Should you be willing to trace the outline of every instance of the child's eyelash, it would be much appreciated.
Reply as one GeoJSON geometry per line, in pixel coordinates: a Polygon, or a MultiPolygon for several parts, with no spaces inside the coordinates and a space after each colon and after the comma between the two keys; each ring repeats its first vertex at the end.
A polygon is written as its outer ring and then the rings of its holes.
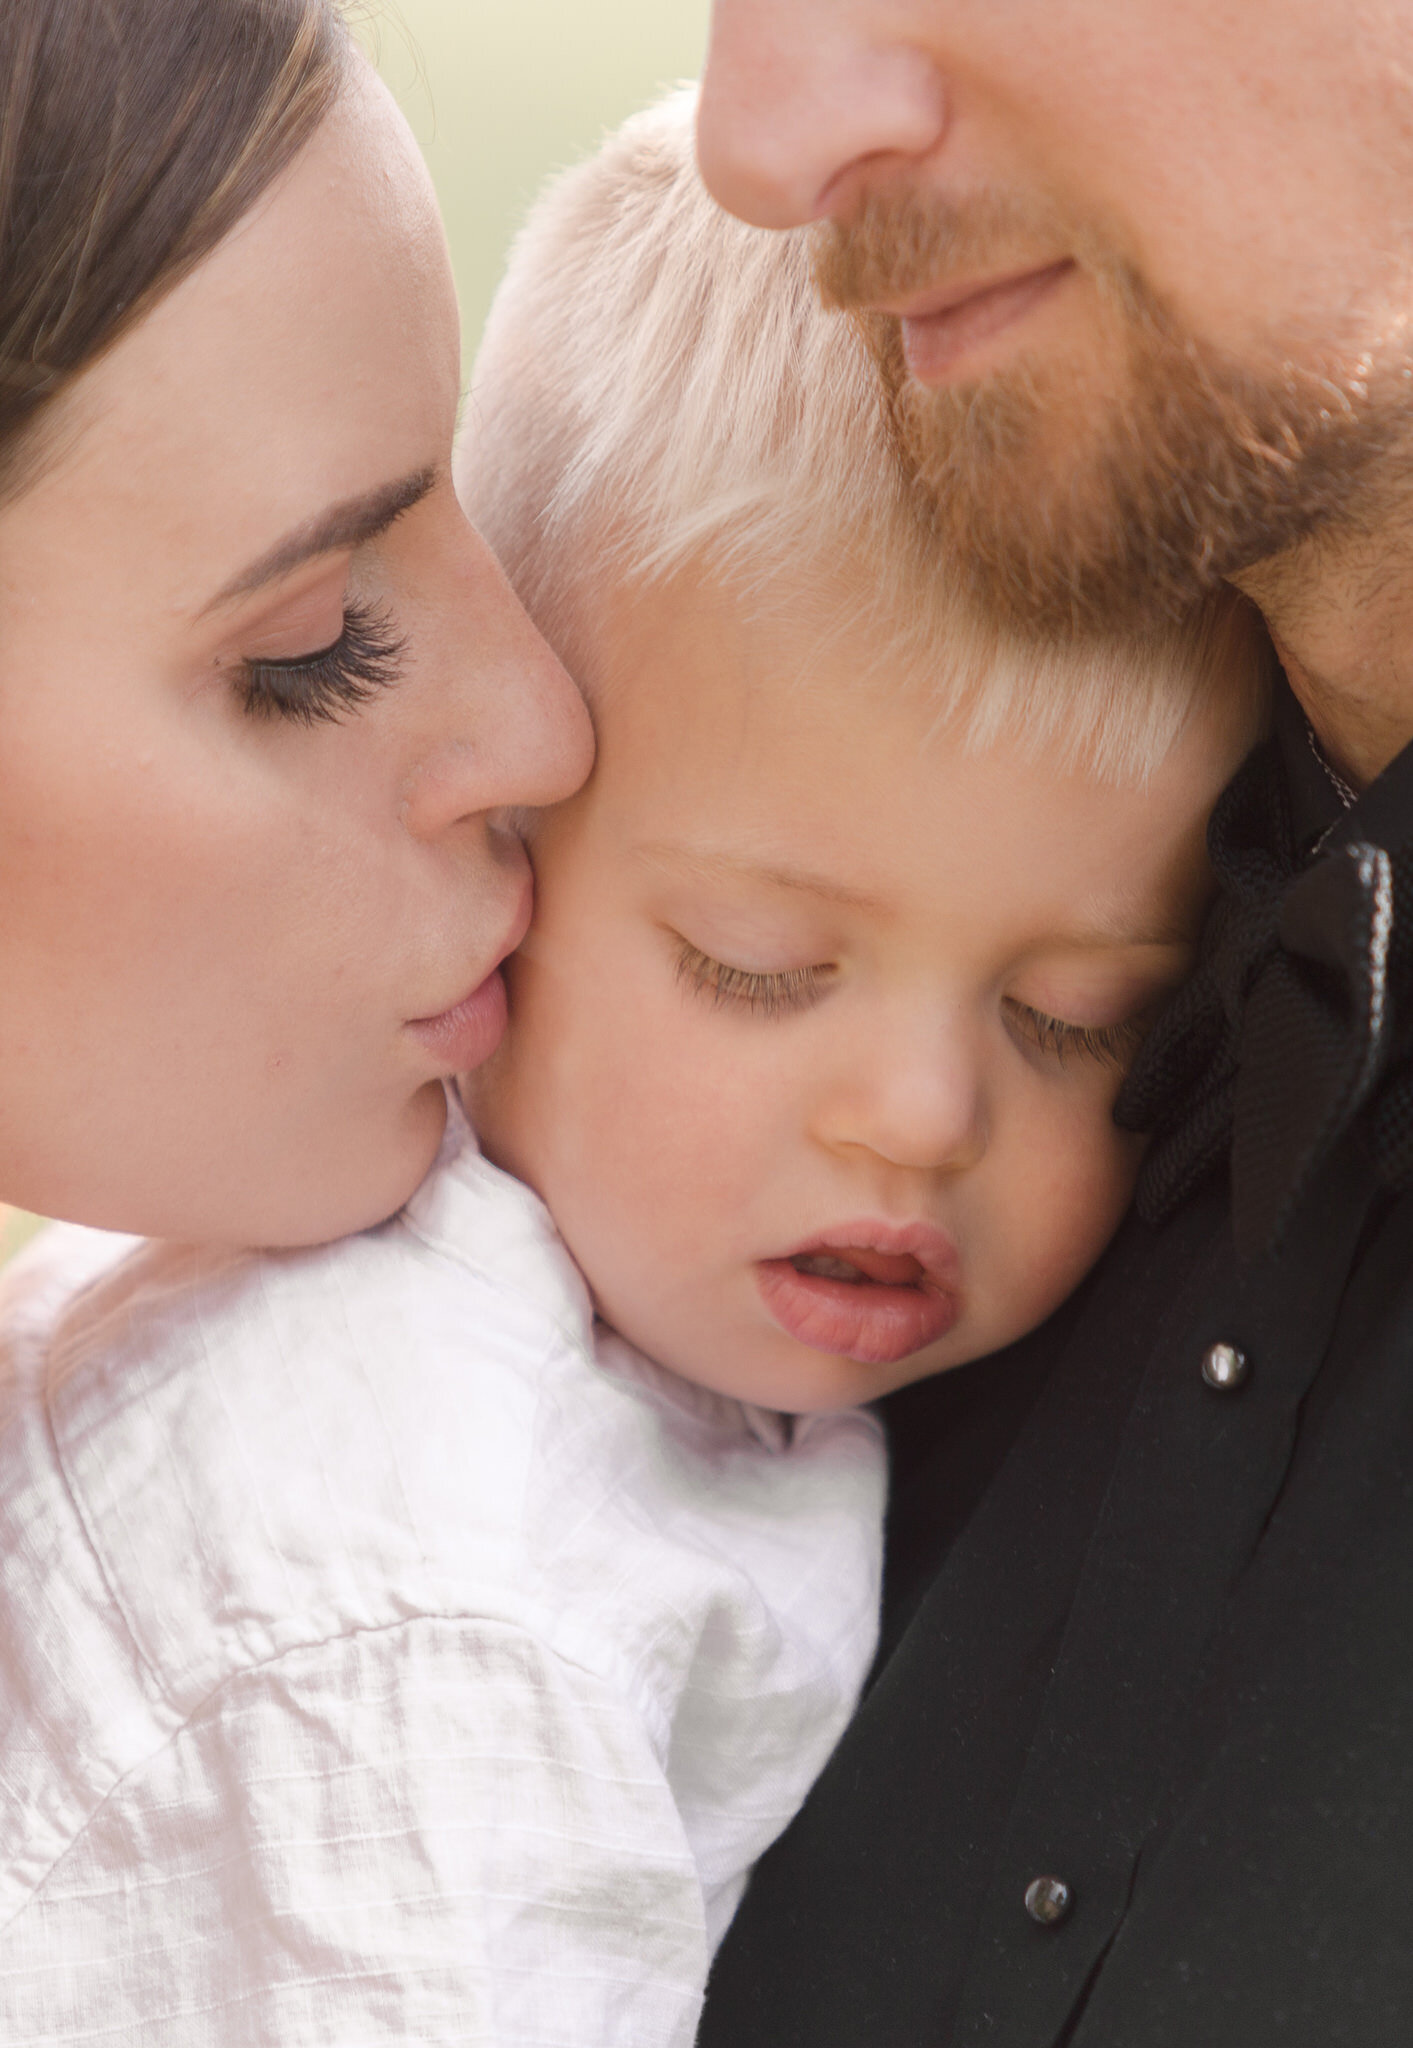
{"type": "Polygon", "coordinates": [[[308,725],[335,720],[365,703],[378,691],[399,681],[406,642],[396,633],[387,614],[353,602],[345,610],[343,628],[338,640],[323,650],[293,660],[246,660],[242,665],[240,684],[245,710],[254,717],[281,718],[308,725]]]}
{"type": "Polygon", "coordinates": [[[758,1016],[772,1017],[804,1009],[817,999],[833,970],[825,965],[767,973],[743,969],[718,961],[685,941],[679,945],[676,970],[678,978],[694,990],[709,995],[716,1004],[739,1004],[758,1016]]]}
{"type": "MultiPolygon", "coordinates": [[[[816,1000],[833,972],[827,965],[767,973],[743,969],[719,961],[684,940],[679,946],[676,971],[679,979],[718,1004],[739,1004],[757,1015],[775,1016],[803,1009],[816,1000]]],[[[1132,1019],[1107,1027],[1076,1026],[1012,999],[1005,1008],[1015,1030],[1039,1051],[1053,1057],[1062,1065],[1071,1054],[1123,1070],[1146,1035],[1146,1019],[1132,1019]]]]}
{"type": "Polygon", "coordinates": [[[1107,1027],[1078,1026],[1055,1018],[1028,1005],[1011,999],[1005,1005],[1007,1015],[1016,1033],[1041,1052],[1054,1057],[1061,1065],[1071,1053],[1119,1069],[1125,1068],[1146,1034],[1146,1020],[1132,1019],[1107,1027]]]}

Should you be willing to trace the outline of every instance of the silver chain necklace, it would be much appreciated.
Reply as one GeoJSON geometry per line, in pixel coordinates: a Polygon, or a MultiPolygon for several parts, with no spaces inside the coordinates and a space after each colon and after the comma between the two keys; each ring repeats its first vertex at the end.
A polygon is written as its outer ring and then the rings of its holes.
{"type": "Polygon", "coordinates": [[[1307,740],[1312,752],[1345,810],[1349,810],[1357,800],[1357,793],[1338,772],[1329,760],[1320,743],[1310,720],[1307,715],[1304,719],[1307,740]]]}

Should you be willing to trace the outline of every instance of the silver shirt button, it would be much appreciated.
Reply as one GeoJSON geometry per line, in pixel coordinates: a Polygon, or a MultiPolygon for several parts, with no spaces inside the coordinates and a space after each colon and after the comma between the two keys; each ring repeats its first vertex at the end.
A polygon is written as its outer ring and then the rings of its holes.
{"type": "Polygon", "coordinates": [[[1063,1920],[1070,1910],[1073,1900],[1071,1888],[1063,1879],[1050,1875],[1036,1877],[1027,1887],[1024,1897],[1025,1910],[1033,1921],[1044,1927],[1053,1927],[1063,1920]]]}
{"type": "Polygon", "coordinates": [[[1235,1391],[1243,1385],[1249,1374],[1249,1363],[1245,1354],[1238,1348],[1228,1343],[1219,1342],[1210,1346],[1203,1355],[1201,1363],[1201,1377],[1208,1387],[1220,1392],[1235,1391]]]}

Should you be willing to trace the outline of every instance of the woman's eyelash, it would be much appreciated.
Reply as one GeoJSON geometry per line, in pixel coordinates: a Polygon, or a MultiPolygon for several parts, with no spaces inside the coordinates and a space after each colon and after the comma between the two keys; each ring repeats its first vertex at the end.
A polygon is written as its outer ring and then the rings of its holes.
{"type": "Polygon", "coordinates": [[[693,990],[710,996],[714,1003],[740,1005],[757,1015],[771,1017],[804,1009],[817,999],[833,970],[825,965],[767,973],[743,969],[718,961],[687,942],[681,942],[678,952],[676,975],[693,990]]]}
{"type": "Polygon", "coordinates": [[[388,614],[354,602],[346,606],[342,633],[330,647],[296,659],[243,661],[240,687],[245,709],[253,717],[282,718],[307,725],[336,720],[361,706],[379,691],[399,681],[406,642],[395,632],[388,614]]]}
{"type": "Polygon", "coordinates": [[[1055,1057],[1061,1065],[1071,1054],[1124,1070],[1146,1034],[1146,1019],[1135,1018],[1107,1027],[1078,1026],[1055,1018],[1029,1005],[1010,999],[1004,1007],[1015,1032],[1042,1053],[1055,1057]]]}

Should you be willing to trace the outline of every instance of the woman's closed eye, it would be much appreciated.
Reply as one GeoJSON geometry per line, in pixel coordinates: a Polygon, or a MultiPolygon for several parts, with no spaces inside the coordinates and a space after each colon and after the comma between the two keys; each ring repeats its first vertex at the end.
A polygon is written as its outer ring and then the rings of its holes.
{"type": "Polygon", "coordinates": [[[1062,1065],[1071,1056],[1123,1070],[1128,1066],[1147,1032],[1149,1012],[1103,1027],[1079,1025],[1061,1020],[1017,999],[1008,997],[1003,1004],[1003,1012],[1014,1037],[1062,1065]]]}
{"type": "Polygon", "coordinates": [[[715,959],[687,941],[679,941],[676,968],[678,979],[693,991],[706,996],[717,1006],[737,1006],[756,1016],[775,1017],[809,1008],[824,992],[837,970],[829,963],[772,972],[745,969],[715,959]]]}
{"type": "Polygon", "coordinates": [[[406,643],[395,630],[388,614],[353,601],[344,608],[342,632],[333,644],[298,658],[246,659],[241,664],[239,686],[246,711],[253,717],[280,718],[308,725],[337,719],[359,708],[382,689],[397,683],[402,673],[406,643]]]}

